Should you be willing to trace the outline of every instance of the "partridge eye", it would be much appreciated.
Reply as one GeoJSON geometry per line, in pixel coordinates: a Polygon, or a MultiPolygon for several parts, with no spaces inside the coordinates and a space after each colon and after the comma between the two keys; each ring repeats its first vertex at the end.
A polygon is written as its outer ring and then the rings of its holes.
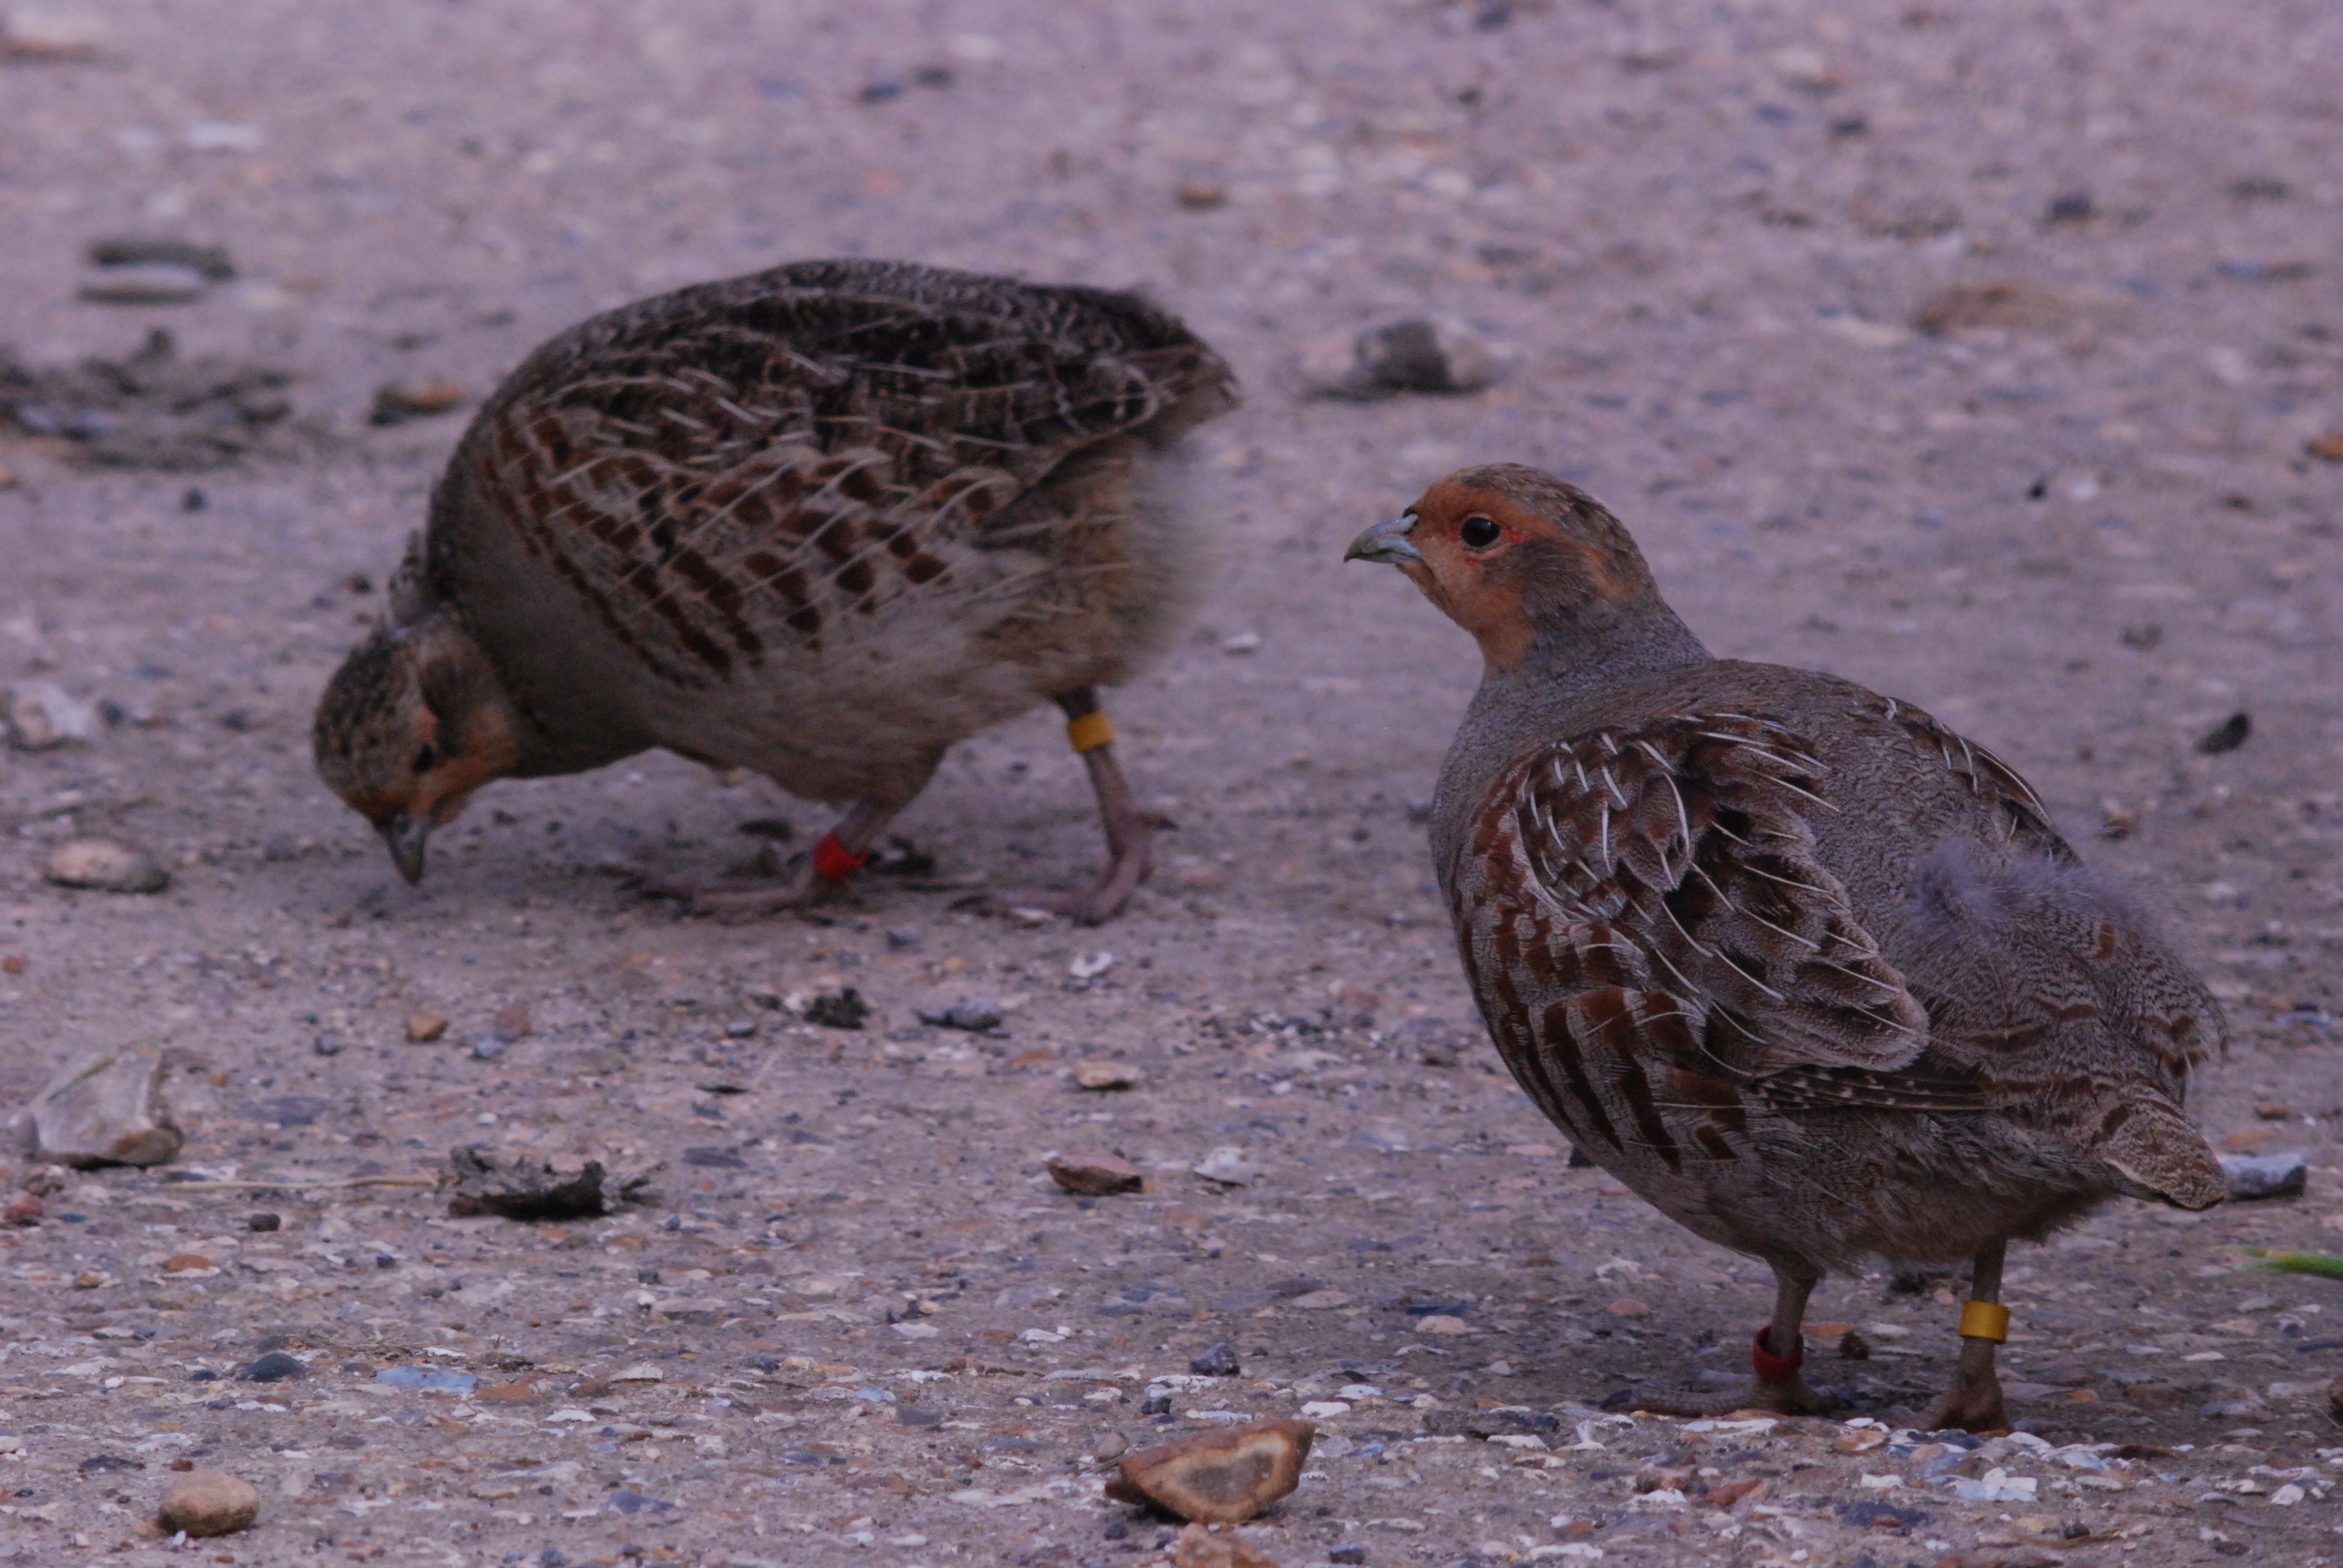
{"type": "Polygon", "coordinates": [[[413,770],[417,773],[428,772],[436,764],[439,757],[433,746],[427,743],[421,746],[415,755],[412,765],[413,770]]]}
{"type": "Polygon", "coordinates": [[[1459,537],[1466,547],[1476,549],[1484,548],[1496,542],[1501,537],[1501,529],[1487,517],[1476,515],[1466,518],[1461,528],[1459,537]]]}

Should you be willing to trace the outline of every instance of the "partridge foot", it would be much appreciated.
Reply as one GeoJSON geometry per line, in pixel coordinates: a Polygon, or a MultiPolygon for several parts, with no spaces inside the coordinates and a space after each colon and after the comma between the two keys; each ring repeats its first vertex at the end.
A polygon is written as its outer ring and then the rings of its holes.
{"type": "Polygon", "coordinates": [[[2006,1429],[2002,1391],[1996,1375],[1988,1369],[1980,1379],[1963,1378],[1956,1386],[1936,1399],[1919,1420],[1918,1426],[1925,1431],[1953,1429],[1973,1432],[1988,1432],[2006,1429]]]}
{"type": "Polygon", "coordinates": [[[775,913],[816,903],[831,895],[840,884],[816,875],[809,859],[785,857],[775,846],[765,846],[752,859],[735,866],[721,877],[705,879],[669,879],[647,878],[637,884],[637,890],[649,897],[680,900],[691,915],[741,918],[775,913]]]}
{"type": "Polygon", "coordinates": [[[997,892],[987,896],[986,904],[997,910],[1033,909],[1065,915],[1087,925],[1102,924],[1119,913],[1151,869],[1151,835],[1174,826],[1166,817],[1134,808],[1111,819],[1110,834],[1111,863],[1088,889],[1078,891],[997,892]]]}
{"type": "Polygon", "coordinates": [[[1815,1391],[1800,1378],[1785,1384],[1754,1379],[1743,1392],[1728,1397],[1694,1395],[1648,1397],[1631,1393],[1613,1396],[1604,1402],[1604,1407],[1638,1410],[1681,1419],[1704,1419],[1726,1415],[1745,1410],[1763,1410],[1785,1415],[1823,1415],[1841,1408],[1843,1402],[1834,1395],[1815,1391]]]}

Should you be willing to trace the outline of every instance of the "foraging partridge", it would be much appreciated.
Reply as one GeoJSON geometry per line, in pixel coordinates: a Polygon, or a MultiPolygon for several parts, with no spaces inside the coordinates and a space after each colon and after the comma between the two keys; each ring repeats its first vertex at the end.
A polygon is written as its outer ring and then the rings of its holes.
{"type": "Polygon", "coordinates": [[[850,875],[956,741],[1050,699],[1062,708],[1096,791],[1112,860],[1094,886],[1057,904],[1092,920],[1113,914],[1148,872],[1151,819],[1122,779],[1096,689],[1123,681],[1178,628],[1194,584],[1199,543],[1172,483],[1180,436],[1235,401],[1229,367],[1178,321],[1135,297],[890,263],[800,263],[645,300],[588,320],[539,347],[486,402],[450,459],[394,588],[388,621],[350,655],[324,693],[313,735],[320,773],[385,839],[402,874],[419,879],[427,839],[490,779],[576,773],[659,746],[717,766],[753,768],[798,796],[850,805],[791,890],[733,905],[787,902],[850,875]]]}
{"type": "Polygon", "coordinates": [[[1481,645],[1484,677],[1443,767],[1433,820],[1434,861],[1480,1010],[1514,1077],[1581,1151],[1700,1237],[1765,1261],[1777,1279],[1775,1312],[1755,1342],[1756,1402],[1789,1411],[1818,1405],[1799,1374],[1805,1302],[1824,1273],[1871,1256],[1903,1261],[1974,1261],[1958,1373],[1925,1423],[1988,1429],[2003,1422],[1993,1355],[2008,1319],[1997,1298],[2006,1243],[2042,1238],[2117,1193],[2203,1210],[2225,1195],[2220,1167],[2181,1109],[2189,1074],[2225,1041],[2217,1005],[2127,897],[2087,871],[2014,770],[1914,708],[1830,675],[1714,658],[1664,602],[1632,538],[1597,501],[1538,469],[1502,464],[1452,474],[1401,517],[1360,535],[1348,557],[1393,563],[1481,645]]]}

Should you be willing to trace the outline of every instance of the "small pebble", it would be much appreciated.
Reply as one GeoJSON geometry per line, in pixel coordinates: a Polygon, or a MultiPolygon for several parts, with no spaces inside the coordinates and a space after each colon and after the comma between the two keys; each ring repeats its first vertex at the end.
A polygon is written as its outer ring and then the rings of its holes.
{"type": "Polygon", "coordinates": [[[342,1043],[332,1036],[320,1034],[313,1040],[313,1050],[316,1055],[322,1057],[332,1057],[337,1055],[342,1049],[342,1043]]]}
{"type": "Polygon", "coordinates": [[[109,840],[89,839],[70,840],[52,853],[44,872],[45,879],[57,886],[129,894],[154,894],[165,890],[169,884],[169,873],[146,851],[109,840]]]}
{"type": "Polygon", "coordinates": [[[1494,364],[1486,343],[1468,329],[1451,323],[1415,319],[1395,323],[1362,334],[1355,346],[1359,367],[1373,387],[1395,392],[1456,393],[1478,390],[1489,385],[1494,364]]]}
{"type": "Polygon", "coordinates": [[[1076,1062],[1071,1070],[1072,1080],[1081,1089],[1096,1091],[1129,1091],[1142,1082],[1142,1074],[1136,1069],[1124,1063],[1091,1060],[1076,1062]]]}
{"type": "Polygon", "coordinates": [[[274,1382],[297,1379],[306,1375],[307,1366],[297,1358],[282,1352],[272,1352],[259,1357],[246,1366],[239,1375],[242,1381],[260,1382],[274,1382]]]}
{"type": "MultiPolygon", "coordinates": [[[[869,1004],[855,988],[848,987],[835,992],[817,993],[806,1002],[802,1016],[809,1022],[821,1027],[848,1030],[858,1030],[864,1028],[871,1013],[869,1004]]],[[[960,1027],[990,1027],[976,1025],[964,1025],[960,1027]]]]}
{"type": "Polygon", "coordinates": [[[1202,1432],[1124,1456],[1107,1483],[1107,1495],[1121,1502],[1161,1508],[1182,1519],[1198,1523],[1239,1523],[1295,1490],[1317,1429],[1311,1423],[1289,1418],[1202,1432]]]}
{"type": "Polygon", "coordinates": [[[884,933],[890,950],[901,950],[915,947],[921,941],[923,934],[922,928],[906,925],[888,928],[884,933]]]}
{"type": "Polygon", "coordinates": [[[460,407],[466,397],[461,385],[451,381],[437,380],[415,383],[393,381],[377,386],[368,422],[377,427],[393,427],[415,419],[449,413],[460,407]]]}
{"type": "Polygon", "coordinates": [[[75,699],[57,684],[45,680],[27,680],[0,689],[0,722],[9,744],[22,750],[37,751],[93,740],[99,734],[100,721],[96,707],[75,699]]]}
{"type": "Polygon", "coordinates": [[[195,1538],[231,1533],[250,1527],[257,1519],[260,1495],[253,1485],[235,1476],[217,1471],[196,1471],[178,1477],[169,1488],[157,1513],[157,1523],[166,1533],[183,1532],[195,1538]]]}
{"type": "Polygon", "coordinates": [[[2202,754],[2216,755],[2236,750],[2244,745],[2251,735],[2252,728],[2250,715],[2243,710],[2233,714],[2226,720],[2196,741],[2195,749],[2202,754]]]}
{"type": "Polygon", "coordinates": [[[248,1230],[255,1232],[273,1232],[280,1230],[282,1222],[279,1214],[267,1211],[258,1211],[249,1216],[246,1222],[248,1230]]]}
{"type": "Polygon", "coordinates": [[[1193,1173],[1212,1181],[1230,1186],[1247,1186],[1258,1181],[1258,1172],[1242,1150],[1233,1146],[1221,1146],[1212,1150],[1192,1168],[1193,1173]]]}
{"type": "Polygon", "coordinates": [[[12,1227],[31,1227],[39,1225],[45,1212],[42,1199],[31,1193],[21,1193],[9,1202],[4,1212],[0,1212],[0,1221],[12,1227]]]}
{"type": "Polygon", "coordinates": [[[194,268],[165,262],[106,266],[82,282],[77,289],[78,298],[86,303],[135,306],[156,306],[190,303],[202,297],[209,286],[205,274],[194,268]]]}
{"type": "Polygon", "coordinates": [[[410,1042],[424,1043],[435,1041],[442,1038],[449,1026],[447,1018],[433,1012],[420,1011],[408,1016],[404,1026],[406,1039],[410,1042]]]}
{"type": "Polygon", "coordinates": [[[921,1021],[932,1026],[980,1032],[998,1028],[1005,1020],[1005,1011],[998,1002],[987,998],[964,998],[950,1007],[940,1010],[920,1010],[918,1014],[921,1021]]]}
{"type": "Polygon", "coordinates": [[[92,241],[85,250],[86,258],[93,266],[106,267],[161,264],[189,269],[214,282],[234,278],[236,272],[226,248],[164,236],[115,236],[92,241]]]}
{"type": "Polygon", "coordinates": [[[1077,1150],[1048,1159],[1045,1167],[1058,1186],[1068,1192],[1094,1196],[1109,1195],[1142,1191],[1144,1182],[1141,1173],[1126,1161],[1110,1151],[1099,1150],[1077,1150]]]}
{"type": "Polygon", "coordinates": [[[1191,1372],[1198,1375],[1219,1377],[1236,1377],[1242,1375],[1242,1367],[1236,1351],[1230,1342],[1218,1342],[1192,1357],[1189,1366],[1191,1372]]]}
{"type": "Polygon", "coordinates": [[[437,1368],[403,1365],[380,1370],[376,1374],[374,1381],[391,1387],[419,1392],[471,1394],[478,1384],[478,1379],[472,1374],[437,1368]]]}
{"type": "Polygon", "coordinates": [[[2306,1190],[2308,1171],[2307,1157],[2299,1151],[2266,1155],[2222,1154],[2217,1157],[2227,1181],[2227,1195],[2231,1201],[2247,1201],[2299,1195],[2306,1190]]]}

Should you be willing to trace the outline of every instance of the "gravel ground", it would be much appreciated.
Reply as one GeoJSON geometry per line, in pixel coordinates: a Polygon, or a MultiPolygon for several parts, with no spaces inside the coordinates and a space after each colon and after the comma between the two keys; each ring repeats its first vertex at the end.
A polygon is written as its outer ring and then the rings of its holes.
{"type": "Polygon", "coordinates": [[[92,742],[0,759],[0,1091],[14,1104],[83,1049],[165,1047],[192,1141],[170,1170],[75,1174],[0,1252],[0,1558],[178,1562],[144,1523],[181,1459],[256,1483],[260,1524],[203,1548],[228,1562],[1146,1564],[1171,1531],[1100,1497],[1094,1456],[1232,1418],[1310,1412],[1323,1433],[1299,1491],[1245,1534],[1276,1563],[2319,1563],[2341,1557],[2325,1384],[2343,1365],[2338,1286],[2245,1271],[2243,1249],[2341,1241],[2331,1020],[2343,930],[2339,465],[2307,448],[2343,422],[2343,13],[2318,4],[1310,3],[703,5],[129,1],[15,21],[0,49],[0,333],[23,367],[126,357],[165,326],[183,359],[290,373],[243,379],[235,467],[158,472],[69,424],[0,436],[0,680],[50,679],[114,719],[92,742]],[[1770,1299],[1762,1268],[1697,1244],[1564,1151],[1473,1023],[1413,818],[1476,673],[1470,646],[1392,574],[1338,565],[1342,543],[1456,464],[1538,461],[1604,496],[1638,533],[1674,602],[1721,653],[1826,667],[1933,709],[2027,772],[2089,854],[2146,885],[2227,1005],[2237,1042],[2196,1103],[2214,1137],[2310,1157],[2308,1195],[2188,1216],[2120,1206],[2012,1263],[2011,1437],[1977,1452],[1883,1440],[1950,1371],[1957,1280],[1871,1275],[1818,1293],[1815,1364],[1882,1424],[1713,1428],[1602,1413],[1597,1402],[1737,1373],[1770,1299]],[[872,879],[820,920],[686,920],[612,873],[719,871],[761,818],[819,832],[821,812],[669,757],[488,792],[413,892],[309,770],[307,711],[367,616],[462,415],[368,425],[382,382],[486,387],[535,342],[586,313],[680,282],[845,252],[1152,289],[1229,355],[1251,398],[1199,438],[1223,551],[1196,634],[1116,705],[1132,772],[1180,821],[1156,879],[1110,928],[1024,927],[954,908],[970,881],[1074,883],[1101,852],[1080,771],[1041,715],[967,744],[903,823],[936,875],[872,879]],[[454,1220],[430,1186],[318,1184],[439,1174],[456,1144],[659,1172],[657,1204],[590,1223],[454,1220]],[[1491,390],[1366,404],[1309,399],[1295,361],[1371,324],[1425,314],[1465,322],[1498,349],[1491,390]],[[128,233],[224,244],[237,272],[171,307],[79,303],[90,240],[128,233]],[[153,850],[174,878],[154,897],[60,890],[40,878],[57,842],[98,834],[153,850]],[[1144,1194],[1078,1201],[1051,1187],[1044,1157],[1112,1147],[1149,1173],[1144,1194]],[[790,1000],[851,985],[875,1010],[859,1031],[808,1023],[790,1000]],[[919,1021],[966,996],[1007,1011],[982,1033],[919,1021]],[[1127,1064],[1136,1088],[1079,1089],[1080,1060],[1127,1064]],[[379,1381],[408,1365],[462,1373],[448,1392],[379,1381]],[[2246,744],[2207,755],[2194,742],[2244,711],[2246,744]],[[97,59],[55,58],[79,23],[103,32],[97,59]],[[1240,1375],[1183,1377],[1218,1342],[1240,1375]],[[272,1350],[302,1376],[236,1381],[272,1350]],[[1840,1322],[1873,1353],[1830,1360],[1840,1322]]]}

